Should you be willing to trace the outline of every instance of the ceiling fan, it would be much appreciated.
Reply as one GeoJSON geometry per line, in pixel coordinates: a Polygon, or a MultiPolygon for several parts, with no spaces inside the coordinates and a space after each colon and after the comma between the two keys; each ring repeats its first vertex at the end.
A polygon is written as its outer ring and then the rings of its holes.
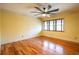
{"type": "Polygon", "coordinates": [[[54,13],[60,10],[59,9],[59,8],[54,9],[50,10],[52,7],[49,3],[48,5],[44,6],[42,4],[42,8],[38,7],[33,7],[39,11],[32,11],[32,13],[38,13],[35,15],[41,15],[45,17],[45,16],[49,16],[57,13],[54,13]]]}

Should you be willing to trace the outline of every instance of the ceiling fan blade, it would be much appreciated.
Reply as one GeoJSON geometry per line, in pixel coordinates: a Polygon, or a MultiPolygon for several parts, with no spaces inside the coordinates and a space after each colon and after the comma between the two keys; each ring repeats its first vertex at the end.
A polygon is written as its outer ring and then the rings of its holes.
{"type": "Polygon", "coordinates": [[[42,15],[41,14],[40,12],[39,14],[35,14],[34,16],[42,15]]]}
{"type": "Polygon", "coordinates": [[[48,11],[51,7],[51,5],[48,5],[48,11]]]}
{"type": "Polygon", "coordinates": [[[50,13],[50,15],[54,15],[59,13],[50,13]]]}
{"type": "Polygon", "coordinates": [[[42,12],[44,11],[40,9],[41,8],[35,7],[36,9],[42,12]]]}
{"type": "Polygon", "coordinates": [[[40,13],[42,12],[32,11],[30,12],[33,13],[40,13]]]}
{"type": "Polygon", "coordinates": [[[55,12],[60,10],[58,8],[53,10],[47,11],[50,13],[51,12],[55,12]]]}

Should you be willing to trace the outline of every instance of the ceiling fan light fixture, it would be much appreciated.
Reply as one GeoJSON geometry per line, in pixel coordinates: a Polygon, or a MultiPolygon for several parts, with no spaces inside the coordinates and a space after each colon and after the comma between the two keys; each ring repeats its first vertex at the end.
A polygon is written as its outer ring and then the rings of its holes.
{"type": "Polygon", "coordinates": [[[43,17],[50,17],[50,15],[48,14],[42,14],[43,17]]]}
{"type": "Polygon", "coordinates": [[[47,14],[42,14],[43,17],[47,16],[45,15],[47,14]]]}

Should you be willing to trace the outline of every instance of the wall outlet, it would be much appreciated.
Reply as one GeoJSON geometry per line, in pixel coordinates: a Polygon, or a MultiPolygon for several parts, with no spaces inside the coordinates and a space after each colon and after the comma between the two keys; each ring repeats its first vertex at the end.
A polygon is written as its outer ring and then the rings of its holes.
{"type": "Polygon", "coordinates": [[[17,35],[17,39],[20,39],[24,37],[24,35],[17,35]]]}

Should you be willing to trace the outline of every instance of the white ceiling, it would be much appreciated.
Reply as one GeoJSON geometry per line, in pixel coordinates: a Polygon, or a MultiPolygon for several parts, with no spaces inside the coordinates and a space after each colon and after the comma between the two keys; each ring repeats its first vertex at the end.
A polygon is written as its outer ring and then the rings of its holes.
{"type": "MultiPolygon", "coordinates": [[[[5,4],[0,4],[0,9],[3,8],[3,9],[15,12],[20,13],[24,15],[34,16],[36,14],[32,13],[30,12],[32,11],[38,11],[33,7],[37,6],[41,7],[41,5],[45,5],[47,4],[39,3],[40,4],[34,3],[3,3],[5,4]]],[[[51,3],[52,7],[51,9],[59,8],[59,12],[62,12],[71,8],[78,7],[79,7],[79,4],[77,3],[51,3]]]]}

